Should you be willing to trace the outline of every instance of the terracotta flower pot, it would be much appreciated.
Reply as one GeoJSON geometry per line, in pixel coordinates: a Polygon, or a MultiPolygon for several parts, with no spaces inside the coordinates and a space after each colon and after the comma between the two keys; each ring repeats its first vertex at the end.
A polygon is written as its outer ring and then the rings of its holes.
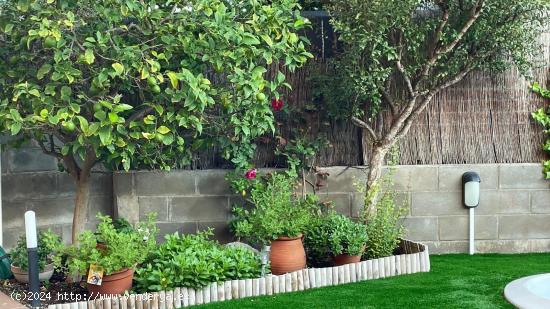
{"type": "Polygon", "coordinates": [[[334,256],[333,259],[334,265],[337,266],[345,265],[346,264],[357,263],[361,261],[361,255],[352,256],[347,254],[339,254],[341,255],[334,256]]]}
{"type": "MultiPolygon", "coordinates": [[[[11,270],[16,280],[23,283],[28,283],[28,271],[22,269],[12,264],[11,266],[11,270]]],[[[54,270],[53,264],[49,264],[45,266],[43,271],[39,273],[39,280],[43,282],[48,280],[52,277],[54,270]]]]}
{"type": "Polygon", "coordinates": [[[134,271],[133,269],[125,269],[121,271],[114,273],[110,275],[104,275],[102,281],[102,285],[96,285],[88,284],[87,288],[92,297],[96,297],[100,295],[118,295],[122,294],[126,291],[131,290],[134,271]]]}
{"type": "Polygon", "coordinates": [[[280,275],[302,269],[306,267],[306,256],[302,241],[302,236],[293,238],[285,237],[280,237],[276,240],[272,241],[271,245],[270,262],[271,272],[275,275],[280,275]]]}

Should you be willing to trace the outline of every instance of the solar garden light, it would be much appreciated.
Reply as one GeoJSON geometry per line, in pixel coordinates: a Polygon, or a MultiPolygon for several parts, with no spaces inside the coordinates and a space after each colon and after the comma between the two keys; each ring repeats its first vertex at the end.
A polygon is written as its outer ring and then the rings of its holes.
{"type": "Polygon", "coordinates": [[[34,211],[26,211],[25,214],[26,244],[27,245],[28,259],[29,290],[31,294],[31,308],[40,308],[39,289],[39,276],[38,253],[37,233],[35,213],[34,211]]]}
{"type": "Polygon", "coordinates": [[[463,195],[463,202],[465,207],[469,209],[469,254],[472,255],[475,253],[474,241],[475,235],[475,216],[474,209],[479,206],[480,190],[480,184],[481,180],[479,175],[474,172],[467,172],[462,175],[463,195]]]}
{"type": "Polygon", "coordinates": [[[265,273],[266,267],[270,257],[270,246],[264,246],[260,254],[261,254],[261,262],[262,266],[261,271],[261,276],[264,277],[265,275],[265,273]]]}

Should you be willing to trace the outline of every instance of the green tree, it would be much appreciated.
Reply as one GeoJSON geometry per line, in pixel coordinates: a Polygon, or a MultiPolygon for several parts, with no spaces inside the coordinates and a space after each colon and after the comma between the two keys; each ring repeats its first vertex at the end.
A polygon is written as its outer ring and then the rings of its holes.
{"type": "Polygon", "coordinates": [[[68,0],[7,0],[0,3],[0,127],[15,136],[35,140],[44,152],[57,158],[76,183],[77,188],[73,224],[73,242],[82,230],[89,198],[89,177],[92,169],[99,161],[113,168],[127,169],[141,167],[169,169],[187,164],[195,151],[207,141],[220,144],[225,157],[243,167],[254,152],[253,138],[274,130],[273,117],[268,98],[279,97],[278,89],[286,85],[284,75],[280,73],[271,78],[266,72],[270,63],[282,61],[292,70],[311,57],[297,32],[309,23],[298,14],[299,7],[295,0],[246,0],[242,1],[206,0],[129,0],[72,1],[68,0]]]}
{"type": "Polygon", "coordinates": [[[390,149],[406,134],[419,115],[440,91],[456,84],[474,70],[502,71],[515,66],[527,75],[536,57],[540,55],[539,37],[547,22],[548,2],[540,0],[332,0],[328,6],[334,26],[339,33],[343,46],[343,50],[338,61],[338,73],[329,86],[339,86],[341,96],[326,95],[340,108],[340,115],[345,115],[364,131],[371,141],[372,155],[368,164],[370,168],[366,187],[372,187],[380,178],[382,165],[390,149]],[[391,115],[389,130],[379,130],[375,124],[380,110],[388,110],[391,115]]]}

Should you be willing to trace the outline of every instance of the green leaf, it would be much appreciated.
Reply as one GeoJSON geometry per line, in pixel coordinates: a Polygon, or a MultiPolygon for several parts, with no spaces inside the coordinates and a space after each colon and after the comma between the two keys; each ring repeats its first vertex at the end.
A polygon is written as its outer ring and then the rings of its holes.
{"type": "Polygon", "coordinates": [[[76,116],[80,123],[81,130],[85,133],[88,131],[89,125],[88,121],[83,117],[81,116],[76,116]]]}
{"type": "Polygon", "coordinates": [[[269,35],[263,34],[262,33],[261,38],[271,47],[273,45],[273,41],[272,41],[271,37],[267,36],[269,35]]]}
{"type": "Polygon", "coordinates": [[[99,133],[100,140],[102,145],[107,145],[111,143],[111,128],[107,126],[103,127],[100,128],[99,133]]]}
{"type": "Polygon", "coordinates": [[[11,133],[12,135],[16,135],[21,131],[22,125],[22,124],[18,122],[14,122],[10,127],[11,133]]]}
{"type": "Polygon", "coordinates": [[[52,67],[51,65],[46,63],[41,66],[37,73],[37,79],[39,80],[43,79],[45,75],[49,73],[52,67]]]}
{"type": "MultiPolygon", "coordinates": [[[[95,60],[95,58],[93,50],[89,49],[86,49],[84,56],[85,62],[88,64],[93,64],[95,60]]],[[[120,72],[119,76],[121,74],[120,72]]],[[[116,71],[116,68],[115,69],[116,71]]]]}
{"type": "Polygon", "coordinates": [[[167,73],[167,75],[170,80],[171,84],[174,89],[176,89],[178,88],[179,80],[177,74],[175,72],[171,72],[171,71],[167,73]]]}
{"type": "Polygon", "coordinates": [[[109,119],[111,123],[117,123],[119,119],[119,117],[116,113],[112,112],[111,111],[108,115],[109,119]]]}
{"type": "Polygon", "coordinates": [[[157,132],[161,134],[166,134],[170,132],[171,132],[171,130],[165,126],[159,126],[161,127],[157,128],[157,132]]]}
{"type": "Polygon", "coordinates": [[[115,71],[115,73],[117,76],[121,75],[124,71],[124,65],[123,65],[119,63],[114,63],[113,62],[112,67],[115,71]]]}
{"type": "Polygon", "coordinates": [[[253,35],[249,33],[245,33],[244,35],[243,33],[243,42],[248,45],[259,45],[261,42],[253,35]]]}
{"type": "Polygon", "coordinates": [[[10,23],[11,24],[7,24],[4,28],[4,32],[7,34],[9,34],[12,30],[14,27],[14,25],[10,23]]]}
{"type": "Polygon", "coordinates": [[[40,97],[40,93],[37,89],[33,89],[29,91],[29,95],[30,94],[36,97],[40,97]]]}

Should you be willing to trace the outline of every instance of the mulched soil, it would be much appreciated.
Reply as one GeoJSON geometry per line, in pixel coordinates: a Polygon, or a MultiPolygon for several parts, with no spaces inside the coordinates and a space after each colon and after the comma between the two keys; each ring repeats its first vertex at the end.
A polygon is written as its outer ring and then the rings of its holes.
{"type": "MultiPolygon", "coordinates": [[[[48,305],[81,301],[87,300],[87,290],[79,283],[67,283],[64,276],[56,273],[52,277],[50,281],[42,284],[39,297],[41,302],[41,308],[47,308],[48,305]]],[[[0,291],[11,297],[15,300],[25,305],[30,306],[32,294],[29,293],[28,284],[19,282],[14,279],[7,280],[0,280],[0,291]]]]}

